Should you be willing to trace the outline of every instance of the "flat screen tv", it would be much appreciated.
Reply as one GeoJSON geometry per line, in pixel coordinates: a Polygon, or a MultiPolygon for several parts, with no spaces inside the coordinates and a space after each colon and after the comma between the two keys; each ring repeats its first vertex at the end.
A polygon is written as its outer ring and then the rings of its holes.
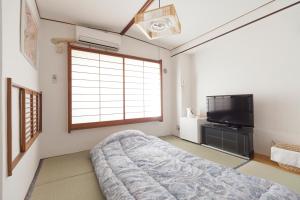
{"type": "Polygon", "coordinates": [[[245,95],[227,95],[211,96],[207,96],[207,121],[212,122],[224,124],[231,126],[241,127],[243,126],[250,127],[254,127],[254,121],[253,98],[253,94],[247,94],[245,95]]]}

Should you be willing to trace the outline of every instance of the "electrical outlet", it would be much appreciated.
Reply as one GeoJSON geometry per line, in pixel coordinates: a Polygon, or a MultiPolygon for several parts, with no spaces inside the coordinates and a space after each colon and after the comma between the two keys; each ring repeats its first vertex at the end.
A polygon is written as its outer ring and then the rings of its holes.
{"type": "Polygon", "coordinates": [[[55,83],[53,84],[57,83],[57,75],[56,74],[52,74],[52,78],[50,79],[52,79],[52,83],[55,83]]]}

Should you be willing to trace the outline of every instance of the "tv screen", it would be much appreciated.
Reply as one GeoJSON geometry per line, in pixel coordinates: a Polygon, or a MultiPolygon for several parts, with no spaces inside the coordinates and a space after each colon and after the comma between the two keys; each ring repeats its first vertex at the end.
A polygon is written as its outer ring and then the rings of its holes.
{"type": "Polygon", "coordinates": [[[253,99],[253,94],[248,94],[246,95],[233,95],[211,96],[207,96],[207,121],[219,123],[226,124],[234,126],[243,126],[254,127],[254,122],[253,99]]]}

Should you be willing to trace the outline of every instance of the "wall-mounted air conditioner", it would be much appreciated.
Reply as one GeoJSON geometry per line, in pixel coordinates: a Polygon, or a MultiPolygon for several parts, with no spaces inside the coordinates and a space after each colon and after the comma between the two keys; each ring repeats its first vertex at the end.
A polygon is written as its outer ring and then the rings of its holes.
{"type": "Polygon", "coordinates": [[[116,51],[118,51],[121,45],[121,36],[118,34],[111,33],[93,29],[83,27],[79,26],[76,26],[76,41],[82,43],[93,45],[106,49],[116,51]]]}

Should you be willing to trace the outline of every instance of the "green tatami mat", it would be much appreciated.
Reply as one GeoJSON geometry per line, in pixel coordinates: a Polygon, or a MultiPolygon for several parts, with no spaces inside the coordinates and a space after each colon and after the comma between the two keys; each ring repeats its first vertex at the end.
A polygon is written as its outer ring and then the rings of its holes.
{"type": "Polygon", "coordinates": [[[40,171],[35,185],[39,185],[62,179],[68,177],[83,174],[90,172],[93,172],[93,168],[89,157],[89,151],[84,151],[82,152],[81,152],[65,155],[49,158],[43,160],[42,166],[40,171]]]}
{"type": "Polygon", "coordinates": [[[300,193],[300,175],[299,175],[282,170],[256,161],[250,161],[250,162],[238,168],[238,171],[248,175],[260,177],[280,184],[285,186],[294,191],[300,193]]]}
{"type": "Polygon", "coordinates": [[[63,179],[49,183],[40,185],[35,187],[31,196],[31,200],[103,200],[105,199],[102,195],[94,172],[89,173],[72,177],[63,179]]]}

